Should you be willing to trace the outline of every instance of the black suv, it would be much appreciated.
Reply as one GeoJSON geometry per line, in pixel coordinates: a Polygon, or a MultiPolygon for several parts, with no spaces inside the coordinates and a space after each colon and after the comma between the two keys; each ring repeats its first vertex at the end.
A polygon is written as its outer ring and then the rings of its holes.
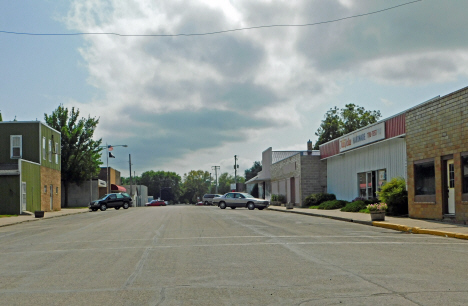
{"type": "Polygon", "coordinates": [[[97,211],[99,209],[104,212],[107,208],[114,208],[117,210],[121,208],[128,209],[132,204],[132,200],[130,196],[126,193],[113,193],[105,195],[99,199],[90,203],[88,207],[93,211],[97,211]]]}
{"type": "Polygon", "coordinates": [[[206,194],[204,195],[202,200],[204,205],[213,205],[213,198],[217,197],[221,197],[223,195],[217,194],[206,194]]]}

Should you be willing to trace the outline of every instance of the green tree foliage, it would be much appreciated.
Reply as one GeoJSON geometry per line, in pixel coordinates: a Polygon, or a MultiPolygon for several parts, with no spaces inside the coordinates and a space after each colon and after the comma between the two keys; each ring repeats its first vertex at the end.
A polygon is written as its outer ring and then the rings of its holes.
{"type": "Polygon", "coordinates": [[[92,176],[99,174],[101,162],[100,160],[102,148],[99,148],[102,139],[93,140],[93,136],[99,120],[91,117],[79,119],[79,110],[74,108],[70,111],[61,105],[50,115],[44,114],[45,122],[51,127],[61,132],[61,178],[64,185],[64,191],[65,195],[64,206],[68,208],[68,192],[69,184],[74,183],[79,185],[92,176]]]}
{"type": "Polygon", "coordinates": [[[202,199],[203,195],[209,192],[211,184],[210,173],[206,171],[200,170],[191,170],[188,174],[184,174],[183,183],[183,192],[181,198],[185,201],[183,202],[196,203],[198,199],[202,199]]]}
{"type": "Polygon", "coordinates": [[[380,111],[369,111],[364,109],[364,108],[351,103],[352,104],[346,104],[344,108],[340,110],[336,107],[333,108],[326,112],[325,117],[320,126],[315,134],[319,138],[315,144],[314,149],[318,150],[320,145],[325,143],[361,128],[378,121],[381,116],[380,111]]]}
{"type": "Polygon", "coordinates": [[[234,176],[230,175],[226,172],[224,173],[222,173],[218,178],[218,193],[220,194],[224,194],[230,191],[230,185],[234,183],[235,181],[234,176]]]}
{"type": "MultiPolygon", "coordinates": [[[[141,177],[132,177],[133,184],[140,184],[148,187],[148,195],[158,198],[161,196],[162,199],[166,201],[171,201],[178,202],[182,193],[182,186],[181,177],[177,174],[175,172],[157,171],[150,170],[142,173],[141,177]]],[[[130,183],[129,178],[125,180],[128,185],[130,183]]]]}
{"type": "Polygon", "coordinates": [[[262,169],[262,167],[261,162],[257,161],[255,161],[252,166],[251,168],[245,170],[245,181],[247,181],[251,179],[256,176],[262,169]]]}
{"type": "Polygon", "coordinates": [[[408,194],[406,188],[406,183],[404,178],[400,177],[393,177],[390,181],[385,183],[382,187],[381,190],[377,192],[380,200],[388,205],[387,213],[393,215],[404,215],[408,214],[408,194]]]}

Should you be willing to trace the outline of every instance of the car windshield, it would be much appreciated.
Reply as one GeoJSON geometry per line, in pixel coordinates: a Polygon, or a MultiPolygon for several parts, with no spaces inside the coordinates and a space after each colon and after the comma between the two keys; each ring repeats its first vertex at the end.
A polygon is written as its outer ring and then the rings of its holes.
{"type": "Polygon", "coordinates": [[[110,194],[107,194],[105,195],[98,199],[98,200],[102,200],[106,199],[109,195],[110,194]]]}

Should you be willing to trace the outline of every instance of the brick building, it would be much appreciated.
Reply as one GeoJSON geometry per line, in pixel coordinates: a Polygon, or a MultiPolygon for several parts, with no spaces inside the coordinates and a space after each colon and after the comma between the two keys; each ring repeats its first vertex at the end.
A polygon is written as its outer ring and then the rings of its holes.
{"type": "Polygon", "coordinates": [[[442,97],[438,97],[411,109],[407,111],[406,127],[408,192],[410,217],[421,218],[439,219],[448,218],[458,222],[466,222],[468,218],[468,87],[467,87],[442,97]]]}

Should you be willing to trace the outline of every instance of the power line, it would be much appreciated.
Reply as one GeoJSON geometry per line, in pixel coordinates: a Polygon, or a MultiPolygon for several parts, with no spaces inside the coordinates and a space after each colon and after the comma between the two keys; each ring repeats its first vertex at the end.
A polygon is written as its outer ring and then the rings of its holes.
{"type": "Polygon", "coordinates": [[[248,30],[268,28],[285,27],[305,27],[318,25],[337,22],[349,19],[361,17],[379,13],[390,10],[400,7],[419,2],[424,0],[416,0],[391,7],[372,12],[355,15],[332,20],[313,23],[301,24],[286,24],[268,25],[248,27],[226,30],[202,33],[191,33],[169,34],[123,34],[110,32],[104,33],[98,33],[100,32],[93,33],[89,32],[77,33],[38,33],[20,32],[8,31],[0,30],[0,34],[24,35],[29,36],[69,36],[92,35],[109,35],[125,37],[168,37],[191,36],[202,36],[220,34],[232,32],[243,31],[248,30]]]}

